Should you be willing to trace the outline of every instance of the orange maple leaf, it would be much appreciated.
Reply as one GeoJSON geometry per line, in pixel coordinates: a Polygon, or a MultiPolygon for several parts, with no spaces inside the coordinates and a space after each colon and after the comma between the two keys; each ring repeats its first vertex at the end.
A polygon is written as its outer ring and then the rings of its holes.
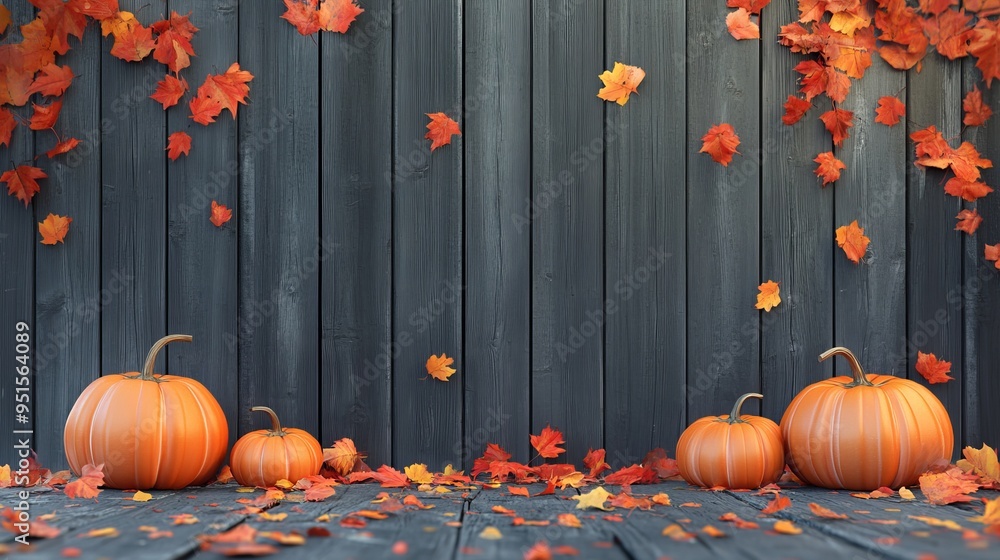
{"type": "Polygon", "coordinates": [[[847,256],[852,262],[857,263],[865,256],[870,240],[864,233],[864,229],[859,227],[857,219],[850,224],[836,229],[836,239],[838,244],[844,251],[847,256]]]}
{"type": "Polygon", "coordinates": [[[992,116],[993,112],[991,108],[983,100],[982,93],[977,86],[966,95],[963,101],[963,109],[965,113],[963,123],[968,126],[982,126],[992,116]]]}
{"type": "Polygon", "coordinates": [[[68,41],[70,35],[82,40],[87,22],[86,17],[76,9],[73,2],[68,3],[50,0],[46,1],[34,0],[31,2],[40,9],[38,15],[44,24],[45,28],[51,39],[51,47],[54,52],[61,55],[66,54],[70,47],[68,41]]]}
{"type": "Polygon", "coordinates": [[[68,232],[70,223],[73,222],[71,218],[50,213],[43,222],[38,223],[39,231],[42,237],[41,243],[47,245],[53,245],[64,242],[65,237],[68,232]]]}
{"type": "Polygon", "coordinates": [[[33,103],[33,114],[29,121],[29,128],[36,131],[49,129],[53,128],[60,114],[62,106],[62,100],[58,99],[48,105],[44,106],[33,103]]]}
{"type": "Polygon", "coordinates": [[[831,133],[835,146],[841,146],[843,142],[849,135],[848,129],[853,127],[853,112],[842,109],[836,108],[821,114],[820,119],[824,124],[827,130],[831,133]]]}
{"type": "MultiPolygon", "coordinates": [[[[168,137],[168,145],[166,149],[168,156],[171,160],[176,161],[182,154],[186,156],[190,153],[192,138],[185,132],[180,131],[172,133],[168,137]]],[[[215,206],[213,206],[213,221],[214,223],[215,206]]]]}
{"type": "Polygon", "coordinates": [[[448,366],[454,363],[454,358],[447,357],[443,352],[441,356],[431,355],[427,360],[425,365],[428,375],[440,381],[447,381],[457,370],[448,366]]]}
{"type": "Polygon", "coordinates": [[[919,373],[931,384],[944,383],[953,379],[948,374],[951,370],[951,362],[940,360],[932,353],[925,353],[918,351],[917,359],[915,369],[919,373]]]}
{"type": "Polygon", "coordinates": [[[74,77],[71,69],[68,65],[61,67],[53,63],[45,66],[41,70],[42,74],[35,79],[27,90],[28,95],[35,93],[42,93],[43,95],[55,97],[61,96],[70,85],[74,77]]]}
{"type": "Polygon", "coordinates": [[[920,487],[925,496],[932,504],[941,505],[959,502],[970,502],[973,498],[967,494],[974,492],[980,488],[975,474],[966,474],[960,468],[954,467],[944,472],[936,473],[926,473],[920,476],[919,481],[920,487]]]}
{"type": "Polygon", "coordinates": [[[1000,20],[992,20],[985,18],[980,18],[971,33],[971,39],[968,50],[971,55],[977,58],[976,66],[979,68],[988,87],[990,87],[993,78],[1000,78],[1000,20]]]}
{"type": "Polygon", "coordinates": [[[709,154],[715,162],[727,167],[732,159],[734,154],[739,153],[737,149],[740,144],[740,140],[733,127],[727,122],[711,127],[706,134],[702,137],[703,145],[699,152],[709,154]]]}
{"type": "Polygon", "coordinates": [[[120,10],[118,0],[84,0],[81,2],[77,2],[74,8],[84,15],[89,16],[97,20],[102,20],[114,17],[120,10]]]}
{"type": "Polygon", "coordinates": [[[973,202],[993,192],[993,189],[984,183],[979,181],[966,181],[958,177],[953,177],[946,182],[944,189],[946,193],[952,196],[959,197],[969,202],[973,202]]]}
{"type": "Polygon", "coordinates": [[[188,83],[186,79],[167,74],[165,78],[157,83],[157,88],[150,97],[155,100],[161,103],[164,109],[178,104],[181,97],[188,91],[189,87],[188,83]]]}
{"type": "Polygon", "coordinates": [[[406,475],[386,465],[383,465],[373,472],[373,478],[381,483],[382,487],[390,488],[397,487],[408,487],[410,484],[406,475]]]}
{"type": "Polygon", "coordinates": [[[847,515],[835,512],[816,503],[813,502],[808,504],[811,511],[816,516],[829,519],[848,519],[847,515]]]}
{"type": "Polygon", "coordinates": [[[959,220],[955,228],[956,231],[963,231],[972,236],[981,224],[983,220],[976,209],[969,210],[964,208],[955,218],[959,220]]]}
{"type": "Polygon", "coordinates": [[[968,11],[973,12],[978,12],[980,16],[991,16],[1000,14],[1000,0],[965,0],[963,3],[963,8],[968,11]]]}
{"type": "Polygon", "coordinates": [[[605,86],[598,93],[598,98],[608,101],[613,101],[623,106],[627,103],[632,93],[637,93],[637,88],[645,76],[644,70],[639,67],[627,65],[616,61],[613,70],[603,72],[599,77],[605,86]]]}
{"type": "Polygon", "coordinates": [[[322,0],[319,7],[318,14],[318,21],[320,29],[340,33],[346,33],[351,25],[364,10],[354,3],[354,0],[322,0]]]}
{"type": "Polygon", "coordinates": [[[293,25],[301,35],[310,35],[318,31],[320,27],[317,8],[318,8],[318,0],[308,0],[304,1],[296,0],[283,0],[287,11],[280,17],[293,25]]]}
{"type": "Polygon", "coordinates": [[[50,158],[50,159],[58,155],[66,153],[72,150],[79,145],[80,141],[75,138],[69,138],[59,142],[52,148],[45,153],[46,157],[50,158]]]}
{"type": "Polygon", "coordinates": [[[758,24],[750,20],[750,12],[744,8],[739,8],[729,14],[726,18],[726,24],[729,32],[736,40],[756,39],[760,39],[760,30],[758,24]]]}
{"type": "Polygon", "coordinates": [[[774,498],[762,511],[763,514],[770,515],[787,508],[792,505],[791,500],[786,496],[775,494],[774,498]]]}
{"type": "Polygon", "coordinates": [[[539,435],[530,435],[530,440],[531,444],[541,457],[548,458],[554,458],[566,451],[558,446],[565,443],[563,435],[560,431],[553,429],[549,426],[546,426],[539,435]]]}
{"type": "Polygon", "coordinates": [[[771,0],[727,0],[727,7],[734,8],[743,8],[752,14],[759,15],[762,9],[768,5],[771,0]]]}
{"type": "Polygon", "coordinates": [[[211,206],[211,214],[210,219],[211,223],[217,227],[221,227],[226,223],[232,219],[232,209],[218,203],[217,201],[213,200],[211,206]]]}
{"type": "Polygon", "coordinates": [[[0,106],[0,145],[9,146],[12,134],[18,123],[11,111],[4,107],[0,106]]]}
{"type": "Polygon", "coordinates": [[[819,164],[814,173],[823,180],[822,185],[824,187],[828,184],[835,182],[840,178],[842,170],[846,169],[846,165],[831,152],[825,152],[818,155],[813,161],[819,164]]]}
{"type": "Polygon", "coordinates": [[[209,75],[198,89],[196,97],[192,99],[190,103],[191,117],[194,121],[207,126],[225,109],[229,110],[235,120],[239,103],[246,105],[246,98],[249,93],[248,83],[255,77],[249,72],[241,69],[238,63],[233,63],[224,74],[214,75],[209,75]]]}
{"type": "Polygon", "coordinates": [[[167,65],[172,72],[176,73],[190,65],[190,57],[195,55],[191,40],[193,36],[199,29],[190,23],[189,16],[182,16],[172,11],[170,19],[157,22],[150,27],[159,34],[153,54],[155,60],[167,65]]]}
{"type": "Polygon", "coordinates": [[[2,4],[0,4],[0,34],[3,34],[7,28],[12,22],[11,12],[2,4]]]}
{"type": "Polygon", "coordinates": [[[103,484],[104,478],[103,467],[103,463],[98,465],[88,464],[83,466],[81,476],[76,480],[67,484],[64,489],[64,493],[68,498],[73,499],[78,497],[86,499],[95,499],[101,491],[99,488],[103,484]]]}
{"type": "Polygon", "coordinates": [[[324,462],[342,476],[345,476],[353,470],[361,456],[356,449],[354,442],[349,438],[342,438],[334,443],[333,447],[324,449],[324,462]]]}
{"type": "Polygon", "coordinates": [[[812,106],[810,102],[802,98],[797,97],[793,95],[789,95],[787,100],[784,105],[785,113],[782,118],[784,125],[792,125],[800,121],[812,106]]]}
{"type": "Polygon", "coordinates": [[[16,196],[20,200],[27,206],[35,194],[39,192],[40,188],[36,180],[40,179],[47,178],[47,174],[40,168],[25,165],[21,165],[0,175],[0,182],[5,182],[8,186],[8,194],[16,196]]]}
{"type": "Polygon", "coordinates": [[[603,449],[599,449],[595,450],[591,449],[583,459],[584,464],[590,471],[588,475],[591,478],[595,478],[606,470],[610,469],[610,465],[605,462],[606,451],[603,449]]]}
{"type": "Polygon", "coordinates": [[[443,146],[451,143],[453,135],[462,135],[458,123],[449,117],[444,113],[439,112],[426,115],[431,119],[426,127],[429,131],[425,134],[425,138],[432,140],[431,152],[443,146]]]}
{"type": "Polygon", "coordinates": [[[152,33],[152,29],[141,25],[131,26],[127,31],[115,36],[115,42],[110,52],[114,56],[122,60],[132,62],[137,62],[146,58],[156,47],[156,42],[153,38],[152,33]]]}
{"type": "Polygon", "coordinates": [[[781,303],[779,283],[769,280],[759,285],[759,293],[757,296],[757,301],[755,308],[759,310],[762,309],[767,312],[781,303]]]}
{"type": "Polygon", "coordinates": [[[875,122],[881,123],[891,127],[899,123],[901,118],[906,115],[906,106],[901,100],[894,96],[884,96],[879,99],[876,114],[875,122]]]}
{"type": "Polygon", "coordinates": [[[999,243],[995,245],[985,245],[985,259],[994,263],[995,267],[1000,270],[1000,243],[999,243]]]}
{"type": "Polygon", "coordinates": [[[957,10],[943,10],[923,20],[924,31],[931,45],[935,46],[938,52],[952,60],[966,56],[968,52],[968,44],[971,37],[971,28],[970,24],[972,16],[957,10]]]}

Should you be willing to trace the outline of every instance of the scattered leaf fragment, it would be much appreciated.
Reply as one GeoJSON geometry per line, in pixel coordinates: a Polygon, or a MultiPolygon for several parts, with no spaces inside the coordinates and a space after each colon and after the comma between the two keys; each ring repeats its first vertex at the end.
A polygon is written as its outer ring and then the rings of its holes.
{"type": "Polygon", "coordinates": [[[181,155],[189,155],[191,148],[192,137],[185,132],[177,131],[168,136],[168,146],[166,149],[168,156],[172,161],[176,161],[181,155]]]}

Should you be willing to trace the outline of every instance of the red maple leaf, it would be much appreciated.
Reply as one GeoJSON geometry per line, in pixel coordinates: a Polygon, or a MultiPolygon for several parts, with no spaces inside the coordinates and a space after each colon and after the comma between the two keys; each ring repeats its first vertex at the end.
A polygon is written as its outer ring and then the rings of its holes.
{"type": "Polygon", "coordinates": [[[968,494],[979,489],[978,476],[974,474],[967,474],[957,467],[953,467],[944,472],[936,473],[926,473],[920,476],[919,481],[921,490],[931,504],[942,505],[959,502],[970,502],[974,499],[968,494]]]}
{"type": "Polygon", "coordinates": [[[892,96],[884,96],[879,99],[877,108],[875,121],[882,124],[892,127],[899,123],[901,118],[906,115],[906,106],[898,97],[892,96]]]}
{"type": "Polygon", "coordinates": [[[281,17],[292,24],[298,31],[301,35],[310,35],[320,30],[318,14],[318,0],[284,0],[286,11],[281,17]]]}
{"type": "MultiPolygon", "coordinates": [[[[186,156],[190,153],[192,137],[185,132],[177,131],[168,136],[168,146],[166,150],[168,151],[168,157],[175,162],[182,154],[186,156]]],[[[213,208],[213,219],[214,217],[214,206],[213,208]]]]}
{"type": "Polygon", "coordinates": [[[957,10],[946,10],[923,21],[924,29],[931,45],[934,45],[940,54],[952,60],[966,56],[968,52],[969,41],[972,37],[971,24],[972,16],[957,10]]]}
{"type": "Polygon", "coordinates": [[[189,87],[186,79],[167,74],[165,78],[157,83],[157,88],[150,97],[155,100],[161,103],[164,109],[178,104],[182,96],[188,91],[189,87]]]}
{"type": "Polygon", "coordinates": [[[61,96],[70,85],[74,77],[70,66],[59,66],[53,63],[41,68],[42,75],[38,76],[27,90],[27,94],[40,93],[47,96],[61,96]]]}
{"type": "Polygon", "coordinates": [[[444,113],[439,113],[426,114],[431,120],[426,127],[429,131],[425,134],[425,138],[432,140],[431,152],[443,146],[450,144],[453,135],[462,135],[458,123],[449,117],[444,113]]]}
{"type": "Polygon", "coordinates": [[[29,121],[29,128],[36,131],[49,129],[53,128],[59,116],[62,106],[62,100],[58,99],[47,106],[33,104],[33,114],[29,121]]]}
{"type": "Polygon", "coordinates": [[[398,471],[386,465],[383,465],[373,472],[373,477],[384,487],[388,488],[401,487],[407,487],[411,484],[405,474],[398,471]]]}
{"type": "Polygon", "coordinates": [[[836,108],[821,114],[820,119],[824,124],[827,130],[831,133],[835,146],[841,146],[843,142],[849,135],[848,129],[853,126],[853,112],[842,109],[836,108]]]}
{"type": "Polygon", "coordinates": [[[103,464],[97,465],[88,464],[83,467],[81,476],[76,480],[67,484],[64,489],[64,493],[68,498],[73,499],[78,497],[86,499],[94,499],[102,491],[98,488],[103,484],[104,479],[103,464]]]}
{"type": "Polygon", "coordinates": [[[211,223],[217,227],[220,227],[232,219],[232,209],[218,203],[217,201],[213,200],[211,206],[211,214],[210,219],[211,223]]]}
{"type": "Polygon", "coordinates": [[[83,0],[76,2],[74,8],[82,14],[89,16],[97,20],[104,20],[114,17],[120,10],[118,0],[83,0]]]}
{"type": "Polygon", "coordinates": [[[956,217],[958,222],[955,228],[956,231],[963,231],[972,236],[981,224],[983,220],[976,209],[969,210],[964,208],[956,217]]]}
{"type": "Polygon", "coordinates": [[[199,88],[196,97],[190,101],[191,117],[194,121],[204,125],[214,122],[216,117],[226,108],[230,111],[235,120],[238,104],[246,104],[246,98],[249,93],[249,88],[248,84],[254,77],[250,72],[240,69],[239,63],[233,63],[224,74],[208,76],[205,81],[199,88]]]}
{"type": "Polygon", "coordinates": [[[78,11],[74,2],[67,3],[62,0],[30,0],[32,4],[39,9],[38,16],[44,24],[47,33],[51,38],[51,47],[53,51],[61,55],[67,54],[69,48],[68,39],[70,35],[75,36],[78,40],[82,40],[87,23],[86,16],[78,11]]]}
{"type": "Polygon", "coordinates": [[[553,429],[549,426],[546,426],[539,435],[531,435],[530,440],[531,444],[541,457],[548,458],[555,458],[566,450],[557,446],[565,443],[563,435],[560,431],[553,429]]]}
{"type": "Polygon", "coordinates": [[[45,153],[46,157],[51,158],[69,152],[79,145],[80,141],[77,139],[72,137],[65,140],[60,141],[52,148],[45,153]]]}
{"type": "Polygon", "coordinates": [[[706,134],[702,137],[703,145],[699,152],[709,154],[715,162],[727,167],[732,159],[734,154],[739,153],[737,149],[740,144],[740,140],[733,127],[727,122],[711,127],[706,134]]]}
{"type": "Polygon", "coordinates": [[[156,47],[156,42],[153,38],[152,33],[152,29],[141,25],[136,25],[118,35],[115,36],[115,42],[110,52],[114,56],[122,60],[132,62],[137,62],[146,58],[156,47]]]}
{"type": "Polygon", "coordinates": [[[818,155],[814,160],[818,165],[814,173],[823,180],[822,185],[824,187],[828,184],[839,180],[842,170],[846,169],[846,165],[831,152],[825,152],[818,155]]]}
{"type": "Polygon", "coordinates": [[[947,374],[951,371],[951,362],[940,360],[932,353],[925,353],[918,351],[917,359],[915,367],[916,371],[924,377],[930,384],[944,383],[953,379],[953,378],[947,374]]]}
{"type": "Polygon", "coordinates": [[[27,207],[34,195],[38,193],[40,189],[36,180],[46,178],[47,174],[40,168],[25,165],[21,165],[0,175],[0,181],[8,184],[8,194],[16,196],[27,207]]]}
{"type": "Polygon", "coordinates": [[[864,229],[859,226],[856,219],[851,224],[837,228],[836,232],[836,240],[838,244],[844,251],[849,260],[857,264],[865,255],[871,239],[864,235],[864,229]]]}
{"type": "Polygon", "coordinates": [[[766,7],[769,4],[771,0],[727,0],[727,6],[733,8],[743,8],[753,14],[760,14],[762,8],[766,7]]]}
{"type": "Polygon", "coordinates": [[[992,116],[993,112],[991,108],[983,100],[982,93],[977,86],[965,96],[963,103],[963,109],[965,113],[963,123],[968,126],[982,126],[992,116]]]}
{"type": "Polygon", "coordinates": [[[784,105],[785,113],[782,118],[784,125],[792,125],[798,122],[808,111],[813,106],[810,102],[802,98],[797,97],[793,95],[789,95],[784,105]]]}
{"type": "Polygon", "coordinates": [[[605,462],[606,451],[603,449],[599,449],[595,450],[591,449],[583,459],[584,464],[590,471],[588,475],[591,478],[595,478],[606,470],[610,469],[610,465],[605,462]]]}
{"type": "Polygon", "coordinates": [[[969,46],[969,53],[977,59],[976,65],[982,73],[988,87],[991,86],[992,79],[1000,77],[1000,20],[992,20],[985,18],[980,18],[972,32],[972,36],[969,46]]]}

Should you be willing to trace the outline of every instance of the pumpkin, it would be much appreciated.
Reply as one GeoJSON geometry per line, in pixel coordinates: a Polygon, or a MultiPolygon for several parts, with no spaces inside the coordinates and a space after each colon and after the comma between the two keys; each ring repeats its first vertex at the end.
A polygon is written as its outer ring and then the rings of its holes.
{"type": "Polygon", "coordinates": [[[729,415],[704,417],[692,423],[682,434],[678,441],[676,454],[677,466],[682,477],[690,484],[706,487],[723,487],[731,489],[748,489],[761,487],[778,480],[784,469],[784,449],[779,426],[768,418],[740,414],[741,407],[748,398],[764,398],[760,393],[748,393],[739,397],[729,415]]]}
{"type": "Polygon", "coordinates": [[[807,483],[832,489],[871,490],[884,486],[894,488],[916,484],[921,474],[937,461],[948,462],[953,452],[952,424],[945,407],[928,389],[916,382],[888,375],[866,374],[857,358],[846,348],[838,347],[821,354],[820,361],[836,356],[843,356],[849,361],[853,377],[836,377],[809,385],[794,398],[786,410],[780,423],[786,444],[786,461],[794,474],[807,483]]]}
{"type": "Polygon", "coordinates": [[[268,407],[253,407],[250,411],[265,412],[271,416],[272,429],[250,432],[239,439],[233,447],[230,459],[230,467],[234,478],[243,486],[270,487],[282,479],[295,482],[304,477],[319,474],[323,461],[323,451],[318,441],[306,431],[294,428],[283,428],[276,413],[268,407]]]}
{"type": "Polygon", "coordinates": [[[154,375],[153,370],[158,353],[167,344],[177,341],[191,342],[192,337],[187,335],[171,335],[158,340],[149,351],[142,371],[101,376],[88,386],[74,404],[65,425],[64,446],[68,462],[73,472],[79,476],[86,464],[104,465],[104,486],[118,489],[179,489],[213,480],[224,460],[228,446],[228,426],[223,410],[209,391],[200,383],[192,379],[171,375],[154,375]]]}

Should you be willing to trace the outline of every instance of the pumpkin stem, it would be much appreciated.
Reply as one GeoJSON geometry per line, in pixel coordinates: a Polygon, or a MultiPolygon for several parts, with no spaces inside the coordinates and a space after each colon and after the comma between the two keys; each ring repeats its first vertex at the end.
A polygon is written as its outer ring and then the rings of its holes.
{"type": "Polygon", "coordinates": [[[758,393],[748,393],[739,397],[734,405],[729,417],[725,420],[730,424],[743,422],[741,419],[741,409],[745,401],[749,398],[763,399],[763,395],[758,393]]]}
{"type": "Polygon", "coordinates": [[[191,342],[194,338],[190,335],[169,335],[160,339],[151,347],[144,364],[140,377],[140,379],[146,380],[150,380],[154,379],[154,375],[153,371],[156,359],[161,349],[169,343],[178,341],[191,342]]]}
{"type": "Polygon", "coordinates": [[[867,378],[865,372],[857,358],[849,349],[842,347],[835,347],[819,355],[819,361],[821,362],[833,356],[838,355],[845,357],[849,362],[852,370],[853,380],[849,385],[850,387],[857,386],[874,386],[867,378]]]}
{"type": "Polygon", "coordinates": [[[272,427],[269,435],[281,436],[286,435],[281,426],[278,416],[271,408],[263,406],[256,406],[251,408],[251,412],[265,412],[270,415],[272,423],[272,427]]]}

